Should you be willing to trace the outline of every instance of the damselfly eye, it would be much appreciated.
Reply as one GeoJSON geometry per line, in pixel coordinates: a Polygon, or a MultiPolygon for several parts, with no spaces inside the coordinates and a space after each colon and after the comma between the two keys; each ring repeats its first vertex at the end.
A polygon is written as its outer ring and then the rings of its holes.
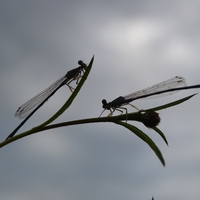
{"type": "Polygon", "coordinates": [[[108,104],[106,100],[104,98],[102,101],[103,106],[102,104],[103,109],[104,108],[106,108],[108,104]]]}
{"type": "Polygon", "coordinates": [[[79,65],[83,65],[83,61],[81,60],[79,60],[78,63],[79,65]]]}
{"type": "Polygon", "coordinates": [[[104,98],[102,101],[102,105],[103,103],[104,105],[108,103],[107,102],[104,98]]]}

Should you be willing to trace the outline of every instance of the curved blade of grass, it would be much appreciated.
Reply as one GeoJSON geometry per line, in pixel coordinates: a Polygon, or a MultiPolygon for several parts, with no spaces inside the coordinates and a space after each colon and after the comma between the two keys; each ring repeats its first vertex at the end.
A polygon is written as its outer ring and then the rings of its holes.
{"type": "Polygon", "coordinates": [[[117,122],[115,122],[115,123],[123,126],[128,129],[135,134],[141,139],[149,145],[150,147],[155,153],[163,165],[164,166],[165,166],[165,162],[163,157],[160,151],[153,141],[152,141],[150,137],[146,135],[146,134],[136,127],[130,124],[119,121],[117,122]]]}
{"type": "Polygon", "coordinates": [[[161,136],[167,145],[168,145],[168,142],[164,134],[159,128],[155,127],[153,129],[161,136]]]}
{"type": "Polygon", "coordinates": [[[59,117],[71,104],[77,95],[87,78],[90,72],[91,68],[93,64],[94,58],[94,56],[93,56],[83,76],[81,79],[81,80],[77,86],[74,91],[64,105],[50,118],[45,122],[40,125],[34,128],[42,127],[45,126],[49,124],[59,117]]]}
{"type": "Polygon", "coordinates": [[[165,109],[170,107],[175,106],[179,104],[183,103],[183,102],[188,100],[197,94],[199,93],[196,93],[194,94],[181,99],[167,104],[160,106],[145,110],[141,110],[143,111],[147,111],[154,110],[155,111],[165,109]]]}

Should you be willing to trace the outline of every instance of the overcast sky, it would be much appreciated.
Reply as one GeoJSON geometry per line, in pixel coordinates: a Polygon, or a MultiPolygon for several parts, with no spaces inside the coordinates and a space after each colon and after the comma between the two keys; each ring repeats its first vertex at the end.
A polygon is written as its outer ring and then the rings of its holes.
{"type": "MultiPolygon", "coordinates": [[[[78,66],[77,62],[81,59],[88,64],[93,55],[95,55],[93,67],[89,76],[82,89],[68,111],[59,118],[57,122],[93,117],[98,117],[102,110],[101,99],[111,101],[121,95],[125,95],[178,75],[186,78],[188,85],[200,83],[200,2],[195,0],[187,1],[165,1],[156,0],[146,1],[142,0],[138,1],[129,0],[121,1],[59,1],[1,0],[0,13],[0,120],[1,131],[0,140],[3,141],[8,135],[21,121],[13,116],[18,107],[62,76],[69,70],[78,66]]],[[[0,149],[0,195],[3,200],[40,199],[87,200],[91,199],[100,200],[104,199],[115,200],[150,200],[153,195],[155,200],[177,200],[200,199],[200,109],[199,105],[200,95],[197,95],[188,101],[180,105],[159,112],[162,120],[158,127],[165,133],[169,143],[168,148],[157,134],[140,123],[132,122],[152,138],[160,149],[166,162],[165,168],[150,148],[136,136],[127,130],[114,124],[105,123],[84,125],[51,130],[26,137],[0,149]]],[[[27,130],[43,122],[56,112],[71,94],[67,87],[63,87],[29,120],[19,132],[27,130]]],[[[181,92],[164,98],[134,101],[134,105],[141,109],[149,108],[167,103],[197,92],[197,90],[181,92]]],[[[135,109],[128,107],[129,113],[135,109]]],[[[105,111],[104,116],[109,113],[105,111]]]]}

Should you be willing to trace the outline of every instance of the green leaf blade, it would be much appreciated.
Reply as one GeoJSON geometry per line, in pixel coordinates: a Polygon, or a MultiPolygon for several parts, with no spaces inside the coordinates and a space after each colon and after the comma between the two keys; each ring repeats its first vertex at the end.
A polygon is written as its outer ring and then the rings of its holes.
{"type": "Polygon", "coordinates": [[[168,147],[168,142],[164,134],[159,128],[155,127],[153,128],[154,130],[155,131],[160,135],[167,145],[168,147]]]}
{"type": "Polygon", "coordinates": [[[136,127],[130,124],[125,123],[120,121],[116,122],[115,123],[123,126],[132,132],[145,142],[147,143],[157,156],[163,165],[164,166],[165,166],[165,162],[163,157],[159,149],[156,145],[151,139],[150,137],[146,135],[146,134],[136,127]]]}
{"type": "Polygon", "coordinates": [[[148,111],[152,110],[156,111],[165,109],[170,107],[175,106],[184,102],[188,100],[194,96],[198,94],[196,93],[192,95],[190,95],[188,96],[173,102],[160,106],[145,110],[143,111],[148,111]]]}

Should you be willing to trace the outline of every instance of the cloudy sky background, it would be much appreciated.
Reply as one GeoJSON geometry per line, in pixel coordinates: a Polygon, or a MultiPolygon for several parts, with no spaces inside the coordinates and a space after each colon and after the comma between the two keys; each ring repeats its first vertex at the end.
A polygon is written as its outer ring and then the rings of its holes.
{"type": "MultiPolygon", "coordinates": [[[[2,0],[0,8],[0,97],[0,110],[1,142],[21,121],[13,116],[19,106],[59,78],[71,69],[77,67],[77,61],[81,59],[88,64],[93,55],[95,55],[94,65],[90,74],[82,89],[68,111],[59,118],[56,122],[99,116],[102,110],[101,100],[105,98],[110,101],[119,96],[124,95],[178,75],[186,78],[189,85],[200,83],[200,22],[200,1],[162,1],[158,0],[146,1],[66,1],[62,0],[58,1],[12,1],[2,0]]],[[[156,200],[165,200],[174,199],[179,200],[200,199],[200,186],[200,109],[199,105],[200,95],[197,95],[190,100],[180,105],[160,112],[162,121],[159,127],[166,135],[169,143],[169,148],[153,130],[149,130],[141,124],[132,122],[140,128],[152,138],[161,150],[166,162],[165,168],[149,147],[132,133],[117,125],[104,123],[100,124],[93,124],[57,129],[37,134],[24,138],[4,147],[0,151],[1,164],[0,169],[0,198],[5,200],[32,199],[66,199],[70,200],[79,199],[86,200],[90,199],[129,200],[136,199],[149,200],[153,195],[156,200]]],[[[64,87],[29,120],[19,132],[24,131],[43,122],[60,108],[70,94],[68,87],[64,87]]],[[[168,97],[148,100],[135,101],[134,105],[140,108],[148,108],[170,102],[194,93],[199,90],[181,92],[168,97]]]]}

